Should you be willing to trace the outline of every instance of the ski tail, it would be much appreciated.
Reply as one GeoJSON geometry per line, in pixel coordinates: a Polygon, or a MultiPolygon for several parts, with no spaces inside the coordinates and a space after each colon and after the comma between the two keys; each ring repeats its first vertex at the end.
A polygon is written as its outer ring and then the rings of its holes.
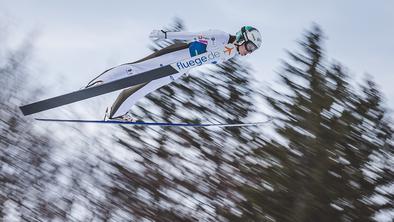
{"type": "Polygon", "coordinates": [[[75,123],[85,123],[108,124],[113,124],[130,125],[134,125],[157,126],[165,126],[188,127],[215,127],[213,126],[222,127],[239,127],[254,126],[266,124],[272,120],[268,120],[263,122],[240,123],[200,123],[202,124],[194,123],[182,123],[160,122],[132,122],[113,120],[106,121],[104,120],[94,120],[72,119],[60,119],[40,118],[36,118],[37,121],[52,122],[75,123]]]}

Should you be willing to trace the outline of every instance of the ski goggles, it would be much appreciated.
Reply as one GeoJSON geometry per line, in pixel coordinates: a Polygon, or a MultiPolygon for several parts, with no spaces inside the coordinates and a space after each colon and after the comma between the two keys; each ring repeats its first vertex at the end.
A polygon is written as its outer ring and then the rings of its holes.
{"type": "Polygon", "coordinates": [[[257,49],[258,47],[251,41],[249,39],[247,35],[247,32],[244,26],[241,30],[243,38],[245,42],[244,43],[246,50],[250,53],[251,53],[257,49]]]}
{"type": "Polygon", "coordinates": [[[254,43],[250,41],[247,41],[243,44],[245,45],[245,49],[249,52],[250,52],[250,53],[254,51],[258,48],[254,43]]]}

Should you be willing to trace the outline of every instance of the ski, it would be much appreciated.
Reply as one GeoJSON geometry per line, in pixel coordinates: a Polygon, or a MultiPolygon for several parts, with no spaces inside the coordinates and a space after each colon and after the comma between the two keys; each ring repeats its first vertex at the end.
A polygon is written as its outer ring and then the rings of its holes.
{"type": "Polygon", "coordinates": [[[184,73],[191,69],[204,64],[209,64],[215,59],[221,56],[220,52],[207,52],[196,56],[180,61],[155,69],[123,78],[110,82],[76,91],[70,93],[47,99],[19,107],[24,115],[28,115],[54,108],[76,102],[97,96],[119,90],[143,83],[153,81],[153,80],[172,75],[180,72],[184,73]]]}
{"type": "Polygon", "coordinates": [[[76,91],[70,93],[47,99],[19,107],[25,116],[50,109],[65,105],[83,100],[129,87],[154,80],[160,78],[174,74],[178,73],[178,71],[170,65],[168,65],[159,68],[138,74],[117,80],[88,88],[76,91]]]}
{"type": "Polygon", "coordinates": [[[166,126],[189,127],[212,127],[216,126],[221,127],[232,127],[253,126],[265,124],[271,121],[271,120],[266,121],[262,122],[244,123],[204,123],[200,124],[190,123],[181,123],[159,122],[132,122],[122,121],[112,120],[108,121],[100,120],[93,120],[71,119],[58,119],[40,118],[36,118],[37,121],[52,122],[75,123],[85,123],[108,124],[113,124],[130,125],[134,125],[157,126],[166,126]]]}

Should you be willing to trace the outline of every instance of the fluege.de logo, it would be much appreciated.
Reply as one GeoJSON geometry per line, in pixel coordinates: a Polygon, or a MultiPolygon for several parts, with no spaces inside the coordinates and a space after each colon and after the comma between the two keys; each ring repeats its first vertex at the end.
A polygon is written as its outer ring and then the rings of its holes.
{"type": "Polygon", "coordinates": [[[199,66],[206,63],[216,59],[220,57],[220,53],[218,52],[211,52],[207,55],[204,55],[200,57],[190,59],[190,60],[178,62],[177,61],[176,65],[179,70],[191,68],[197,66],[199,66]]]}

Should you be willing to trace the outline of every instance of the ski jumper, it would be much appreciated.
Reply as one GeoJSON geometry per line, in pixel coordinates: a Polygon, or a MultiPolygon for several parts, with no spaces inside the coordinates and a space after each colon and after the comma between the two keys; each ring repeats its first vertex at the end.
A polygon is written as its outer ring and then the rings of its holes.
{"type": "Polygon", "coordinates": [[[148,82],[133,86],[121,92],[113,104],[111,108],[110,118],[116,118],[126,114],[137,101],[153,91],[178,79],[185,74],[191,69],[197,66],[205,64],[216,64],[224,62],[233,57],[238,53],[235,45],[229,42],[230,38],[230,34],[219,30],[209,30],[204,32],[166,32],[167,39],[184,41],[183,42],[174,44],[160,50],[140,60],[130,63],[123,64],[112,68],[104,72],[90,82],[87,87],[93,86],[98,83],[105,83],[161,67],[166,65],[175,63],[178,73],[148,82]]]}

